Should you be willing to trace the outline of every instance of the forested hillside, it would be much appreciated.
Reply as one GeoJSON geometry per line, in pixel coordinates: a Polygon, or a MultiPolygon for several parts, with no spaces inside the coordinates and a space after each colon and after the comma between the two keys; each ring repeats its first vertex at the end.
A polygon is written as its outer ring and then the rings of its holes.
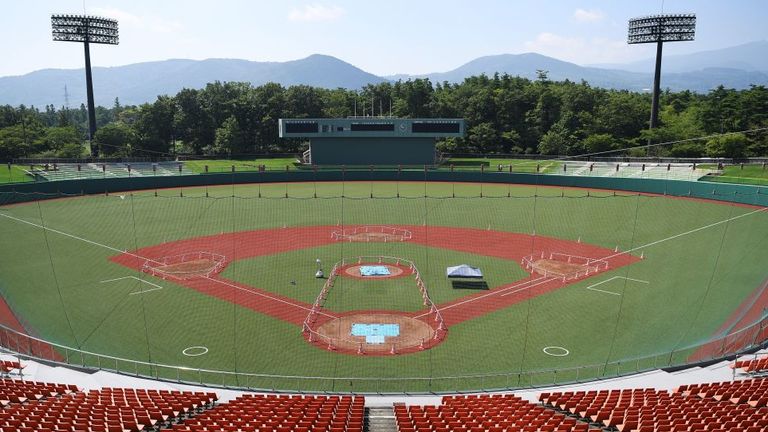
{"type": "MultiPolygon", "coordinates": [[[[136,106],[122,106],[116,99],[113,107],[97,107],[98,130],[95,141],[104,156],[164,156],[184,153],[207,156],[298,152],[306,148],[306,142],[278,139],[277,119],[284,117],[341,117],[361,115],[391,115],[401,117],[464,117],[469,131],[465,139],[448,140],[438,143],[441,151],[455,153],[502,153],[560,155],[573,155],[625,148],[645,144],[649,138],[654,142],[675,141],[723,132],[742,131],[768,127],[768,90],[764,85],[738,91],[720,87],[705,94],[689,92],[665,92],[662,96],[661,115],[662,127],[650,132],[647,128],[651,99],[649,94],[594,88],[585,83],[552,82],[542,70],[536,80],[504,75],[470,77],[458,84],[432,83],[426,78],[369,85],[357,92],[344,89],[332,90],[301,85],[286,87],[271,83],[256,87],[239,82],[211,83],[201,89],[184,89],[172,96],[161,95],[152,103],[136,106]]],[[[87,152],[83,144],[88,129],[85,106],[73,110],[50,106],[43,108],[0,106],[0,159],[33,156],[77,157],[87,152]]],[[[740,134],[661,147],[657,154],[675,156],[743,157],[768,155],[768,138],[765,132],[740,134]]]]}

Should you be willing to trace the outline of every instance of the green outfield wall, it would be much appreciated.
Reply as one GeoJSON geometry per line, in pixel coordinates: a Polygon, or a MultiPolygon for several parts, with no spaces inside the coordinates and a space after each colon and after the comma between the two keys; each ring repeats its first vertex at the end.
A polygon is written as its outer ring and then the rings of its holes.
{"type": "Polygon", "coordinates": [[[257,183],[348,181],[472,182],[600,189],[706,199],[761,206],[768,206],[768,187],[761,186],[675,180],[589,177],[490,172],[484,173],[466,172],[386,170],[374,169],[370,170],[329,170],[315,171],[307,170],[254,172],[194,175],[92,179],[10,184],[0,185],[0,204],[16,203],[63,196],[117,193],[126,191],[257,183]]]}

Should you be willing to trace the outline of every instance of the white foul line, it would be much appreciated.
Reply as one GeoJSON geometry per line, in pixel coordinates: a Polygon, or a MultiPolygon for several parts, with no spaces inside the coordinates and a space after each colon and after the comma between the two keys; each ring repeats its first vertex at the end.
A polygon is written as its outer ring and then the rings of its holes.
{"type": "MultiPolygon", "coordinates": [[[[490,292],[480,296],[475,297],[471,297],[466,300],[453,304],[448,305],[437,310],[441,311],[441,312],[445,310],[490,296],[499,294],[510,290],[517,287],[519,289],[509,293],[501,294],[502,297],[508,294],[512,294],[556,279],[552,278],[547,278],[542,276],[538,278],[511,285],[507,287],[493,290],[490,292]],[[537,281],[542,281],[530,286],[525,286],[537,281]]],[[[428,312],[416,316],[413,318],[418,318],[426,316],[432,312],[428,312]]]]}
{"type": "Polygon", "coordinates": [[[719,225],[725,223],[751,215],[760,212],[768,211],[768,207],[764,207],[756,210],[733,217],[720,221],[704,226],[690,230],[689,231],[659,240],[621,252],[602,258],[603,259],[610,259],[621,255],[628,254],[637,250],[645,248],[680,237],[719,225]]]}
{"type": "Polygon", "coordinates": [[[0,213],[1,216],[23,223],[36,227],[65,236],[81,241],[97,246],[111,250],[119,253],[129,255],[141,259],[154,262],[155,263],[162,264],[160,262],[137,255],[127,251],[116,248],[90,240],[70,234],[48,227],[18,218],[6,214],[0,213]]]}
{"type": "Polygon", "coordinates": [[[105,283],[128,279],[133,279],[140,282],[153,286],[155,288],[133,292],[128,294],[131,295],[140,294],[159,290],[164,288],[161,286],[135,276],[126,276],[124,277],[116,278],[102,281],[99,283],[105,283]]]}
{"type": "Polygon", "coordinates": [[[619,296],[622,294],[609,291],[593,288],[595,287],[608,282],[618,279],[624,279],[630,281],[647,284],[651,283],[648,281],[636,279],[620,276],[615,276],[610,278],[586,287],[587,290],[590,290],[604,293],[619,296]]]}
{"type": "MultiPolygon", "coordinates": [[[[310,308],[305,307],[301,305],[284,300],[244,288],[238,286],[218,279],[213,279],[204,275],[204,278],[212,282],[220,283],[227,286],[243,291],[261,296],[269,299],[287,304],[311,312],[314,311],[310,308]]],[[[336,316],[324,313],[324,312],[315,310],[314,312],[325,316],[331,318],[337,318],[336,316]]]]}
{"type": "MultiPolygon", "coordinates": [[[[86,239],[70,234],[51,228],[18,218],[2,213],[0,213],[1,216],[23,223],[55,233],[81,241],[117,252],[123,254],[129,255],[137,258],[158,263],[160,262],[140,256],[136,254],[115,248],[110,246],[86,239]]],[[[210,281],[216,282],[253,294],[276,301],[300,308],[307,311],[311,311],[311,309],[297,304],[280,299],[258,292],[238,287],[220,280],[212,279],[209,276],[204,278],[210,281]]],[[[321,312],[319,313],[332,318],[337,318],[334,316],[325,314],[321,312]]]]}

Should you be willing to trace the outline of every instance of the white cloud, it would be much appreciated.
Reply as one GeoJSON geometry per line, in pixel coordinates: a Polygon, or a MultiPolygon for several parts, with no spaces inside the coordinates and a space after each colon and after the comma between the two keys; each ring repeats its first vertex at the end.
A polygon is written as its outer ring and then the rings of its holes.
{"type": "Polygon", "coordinates": [[[638,52],[627,44],[625,40],[616,40],[596,37],[587,39],[579,37],[569,37],[546,32],[537,35],[536,39],[524,42],[525,50],[538,53],[578,64],[609,63],[618,63],[637,59],[638,52]]]}
{"type": "Polygon", "coordinates": [[[345,14],[345,10],[337,5],[327,6],[319,4],[309,4],[304,6],[301,8],[293,8],[289,13],[288,18],[290,21],[303,22],[309,22],[332,21],[339,19],[345,14]]]}
{"type": "Polygon", "coordinates": [[[121,30],[124,28],[134,28],[151,31],[157,33],[171,33],[181,30],[182,26],[179,22],[165,19],[157,16],[139,16],[126,11],[114,8],[94,8],[88,11],[94,14],[111,18],[118,20],[121,30]]]}
{"type": "Polygon", "coordinates": [[[591,10],[585,10],[579,8],[573,13],[573,17],[576,21],[583,22],[598,22],[602,20],[605,16],[603,12],[597,9],[591,10]]]}

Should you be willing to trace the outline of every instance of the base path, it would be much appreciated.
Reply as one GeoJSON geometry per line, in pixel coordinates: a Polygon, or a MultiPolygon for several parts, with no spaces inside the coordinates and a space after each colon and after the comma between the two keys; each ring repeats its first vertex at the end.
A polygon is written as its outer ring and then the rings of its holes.
{"type": "MultiPolygon", "coordinates": [[[[394,227],[411,231],[411,242],[427,246],[510,260],[518,267],[525,256],[542,252],[555,252],[607,260],[610,270],[635,262],[640,259],[629,254],[616,254],[613,250],[578,242],[534,235],[469,228],[411,225],[394,227]]],[[[338,226],[314,226],[308,227],[280,228],[223,234],[188,239],[151,246],[111,257],[112,261],[139,271],[146,261],[172,255],[203,251],[224,255],[227,263],[237,260],[276,254],[334,243],[331,234],[338,226]]],[[[437,306],[449,326],[495,311],[584,279],[585,277],[566,281],[536,274],[516,282],[471,295],[437,306]]],[[[261,289],[249,286],[217,276],[211,276],[173,282],[300,326],[311,309],[311,305],[261,289]]],[[[325,318],[332,319],[341,315],[324,309],[325,318]]],[[[425,311],[409,315],[418,318],[427,315],[425,311]]],[[[587,277],[602,273],[596,272],[587,277]]]]}

